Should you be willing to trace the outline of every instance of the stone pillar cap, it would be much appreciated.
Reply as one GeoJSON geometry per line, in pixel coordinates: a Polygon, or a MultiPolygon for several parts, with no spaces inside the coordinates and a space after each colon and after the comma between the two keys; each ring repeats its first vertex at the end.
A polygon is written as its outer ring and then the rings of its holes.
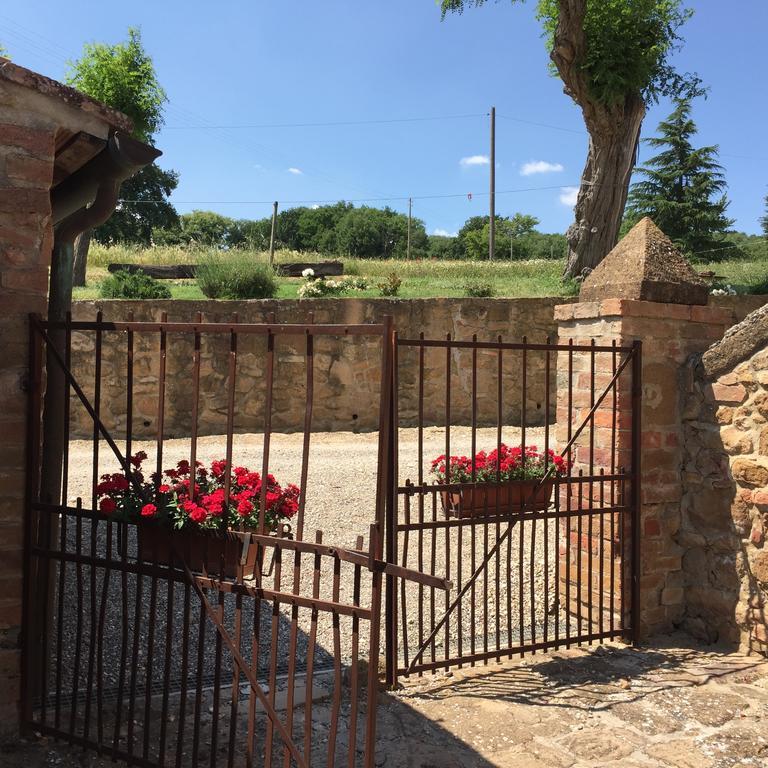
{"type": "Polygon", "coordinates": [[[654,223],[648,216],[639,221],[590,274],[583,282],[579,297],[581,302],[615,298],[693,305],[707,305],[709,293],[708,287],[673,243],[654,223]]]}

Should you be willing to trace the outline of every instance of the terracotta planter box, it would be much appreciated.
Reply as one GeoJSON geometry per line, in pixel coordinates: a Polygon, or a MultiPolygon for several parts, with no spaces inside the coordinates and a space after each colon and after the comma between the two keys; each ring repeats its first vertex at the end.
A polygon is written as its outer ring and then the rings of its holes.
{"type": "MultiPolygon", "coordinates": [[[[183,567],[177,556],[183,557],[191,571],[232,578],[237,575],[242,549],[242,539],[233,533],[213,531],[174,530],[159,526],[138,524],[139,558],[146,562],[162,564],[174,564],[179,568],[183,567]]],[[[246,577],[254,572],[257,546],[249,546],[243,572],[246,577]]]]}
{"type": "Polygon", "coordinates": [[[539,485],[538,481],[516,481],[501,484],[485,483],[479,484],[473,489],[449,492],[441,492],[443,507],[446,515],[463,518],[501,514],[524,510],[528,511],[545,509],[549,506],[555,484],[555,479],[548,479],[539,485]]]}

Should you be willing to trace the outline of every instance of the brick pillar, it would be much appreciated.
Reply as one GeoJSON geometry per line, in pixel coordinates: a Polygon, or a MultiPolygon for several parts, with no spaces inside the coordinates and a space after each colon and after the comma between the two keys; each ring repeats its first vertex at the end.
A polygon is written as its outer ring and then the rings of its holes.
{"type": "MultiPolygon", "coordinates": [[[[641,556],[640,563],[640,632],[643,637],[672,629],[682,617],[684,606],[682,551],[676,540],[681,520],[682,477],[682,380],[685,362],[691,354],[703,351],[720,338],[731,322],[730,312],[716,307],[658,303],[638,300],[606,299],[601,301],[561,305],[555,308],[560,343],[588,344],[592,338],[599,345],[631,346],[636,339],[642,342],[641,508],[640,513],[641,556]]],[[[628,375],[617,391],[617,465],[628,468],[631,455],[631,379],[628,375]]],[[[605,441],[611,439],[612,429],[605,420],[612,417],[612,403],[609,398],[595,416],[595,448],[593,458],[596,473],[609,461],[605,441]]],[[[620,553],[615,543],[606,542],[601,550],[597,540],[584,536],[580,538],[571,532],[567,539],[572,563],[581,549],[583,561],[589,550],[606,553],[621,576],[620,553]]],[[[588,394],[584,388],[591,376],[583,370],[574,370],[573,379],[574,422],[589,412],[588,394]]],[[[564,356],[560,355],[558,361],[558,441],[563,444],[565,427],[562,420],[567,416],[567,372],[564,356]]],[[[599,393],[613,376],[611,354],[596,355],[595,377],[599,393]]],[[[582,441],[574,456],[576,472],[587,460],[582,441]]],[[[621,483],[613,490],[618,495],[622,493],[621,483]]],[[[593,605],[595,585],[591,584],[593,605]]],[[[590,492],[582,488],[582,496],[590,492]]]]}
{"type": "Polygon", "coordinates": [[[28,312],[46,313],[49,267],[52,243],[50,195],[53,171],[54,131],[20,125],[0,124],[0,542],[0,734],[0,738],[12,736],[18,727],[18,706],[20,690],[20,645],[22,594],[26,428],[27,408],[25,390],[28,371],[28,312]]]}

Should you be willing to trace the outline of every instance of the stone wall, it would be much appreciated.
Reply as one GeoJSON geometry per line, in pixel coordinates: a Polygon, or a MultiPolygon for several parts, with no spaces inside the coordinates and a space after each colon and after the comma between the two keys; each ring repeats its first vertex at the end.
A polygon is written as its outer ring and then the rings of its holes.
{"type": "Polygon", "coordinates": [[[678,541],[685,551],[683,559],[686,595],[685,628],[703,639],[738,644],[742,650],[768,651],[768,547],[765,540],[768,527],[768,349],[768,307],[754,313],[698,359],[692,360],[688,373],[684,429],[686,459],[684,477],[683,521],[678,541]]]}
{"type": "MultiPolygon", "coordinates": [[[[241,322],[266,323],[273,312],[278,322],[303,323],[312,317],[316,323],[373,323],[390,314],[401,337],[444,339],[448,333],[459,339],[496,340],[500,334],[506,341],[557,339],[554,307],[562,298],[532,299],[434,299],[412,300],[361,299],[286,301],[190,301],[144,302],[122,301],[76,302],[73,309],[74,320],[93,320],[100,308],[105,320],[159,320],[165,310],[170,321],[193,322],[199,312],[205,322],[229,322],[236,314],[241,322]]],[[[331,337],[315,342],[315,387],[313,428],[317,430],[372,430],[378,427],[380,341],[372,337],[354,338],[331,337]]],[[[303,429],[305,390],[305,343],[301,337],[281,337],[276,343],[273,430],[294,431],[303,429]]],[[[265,337],[239,338],[235,420],[236,432],[259,432],[263,427],[265,384],[265,337]]],[[[199,434],[221,434],[225,429],[227,408],[228,338],[207,336],[202,339],[199,434]]],[[[191,434],[192,334],[169,336],[165,409],[165,436],[176,437],[191,434]]],[[[156,437],[158,405],[159,338],[157,333],[134,336],[134,437],[156,437]]],[[[123,436],[126,418],[126,334],[104,334],[100,414],[108,428],[123,436]]],[[[424,356],[424,424],[444,424],[446,350],[426,348],[424,356]]],[[[418,350],[409,347],[399,350],[399,409],[402,427],[418,423],[418,350]]],[[[451,415],[455,425],[471,422],[471,351],[452,350],[451,415]]],[[[495,350],[478,353],[478,424],[496,425],[497,357],[495,350]]],[[[503,420],[515,426],[521,422],[521,353],[507,352],[502,363],[503,420]]],[[[544,353],[529,353],[527,361],[526,424],[544,424],[544,353]]],[[[95,338],[93,332],[73,334],[73,371],[87,395],[93,396],[95,374],[95,338]]],[[[715,303],[729,311],[728,325],[741,320],[748,309],[763,305],[768,297],[722,297],[715,303]]],[[[78,400],[72,397],[72,435],[85,439],[92,434],[92,421],[78,400]]],[[[551,358],[550,421],[555,420],[555,358],[551,358]]]]}
{"type": "MultiPolygon", "coordinates": [[[[93,320],[101,308],[105,320],[157,320],[165,310],[169,320],[191,322],[200,312],[205,322],[229,322],[236,312],[240,322],[267,323],[272,312],[278,322],[305,323],[311,316],[316,323],[356,324],[378,322],[386,314],[392,315],[399,337],[444,339],[447,333],[458,339],[496,340],[499,335],[509,342],[526,338],[541,342],[557,333],[552,309],[562,299],[541,299],[309,300],[301,301],[185,302],[77,302],[72,313],[75,320],[93,320]]],[[[315,364],[313,428],[317,430],[370,430],[378,428],[381,349],[380,337],[318,337],[314,351],[315,364]]],[[[303,428],[305,393],[305,341],[301,335],[277,338],[276,347],[273,430],[295,431],[303,428]]],[[[238,340],[235,428],[236,432],[259,432],[263,427],[265,388],[265,336],[242,336],[238,340]]],[[[167,347],[167,375],[164,419],[166,437],[189,435],[191,426],[193,335],[188,333],[169,336],[167,347]]],[[[229,337],[204,336],[201,351],[201,393],[198,425],[200,434],[221,434],[226,426],[229,337]]],[[[159,334],[135,334],[134,345],[134,436],[156,436],[158,410],[159,334]]],[[[101,415],[108,428],[120,435],[125,431],[127,334],[105,333],[102,346],[101,415]]],[[[445,423],[445,376],[447,357],[445,349],[424,350],[424,415],[426,424],[445,423]]],[[[451,353],[451,416],[454,424],[471,422],[472,351],[454,349],[451,353]]],[[[402,426],[415,425],[418,417],[419,350],[402,347],[399,357],[399,410],[402,426]]],[[[496,425],[498,361],[496,350],[478,353],[478,424],[496,425]]],[[[521,419],[521,353],[506,352],[502,363],[503,419],[512,425],[521,419]]],[[[528,425],[543,424],[545,396],[544,353],[528,354],[526,418],[528,425]]],[[[95,377],[95,337],[93,332],[73,333],[73,371],[84,390],[92,397],[95,377]]],[[[89,437],[94,427],[86,411],[72,396],[72,433],[78,437],[89,437]]]]}

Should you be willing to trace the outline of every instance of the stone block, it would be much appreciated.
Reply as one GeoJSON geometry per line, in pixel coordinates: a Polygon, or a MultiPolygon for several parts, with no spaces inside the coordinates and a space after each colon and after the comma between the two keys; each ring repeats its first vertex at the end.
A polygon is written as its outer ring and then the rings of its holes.
{"type": "Polygon", "coordinates": [[[768,485],[768,462],[761,457],[755,460],[740,458],[736,459],[732,465],[732,471],[734,479],[738,482],[749,487],[760,487],[768,485]]]}

